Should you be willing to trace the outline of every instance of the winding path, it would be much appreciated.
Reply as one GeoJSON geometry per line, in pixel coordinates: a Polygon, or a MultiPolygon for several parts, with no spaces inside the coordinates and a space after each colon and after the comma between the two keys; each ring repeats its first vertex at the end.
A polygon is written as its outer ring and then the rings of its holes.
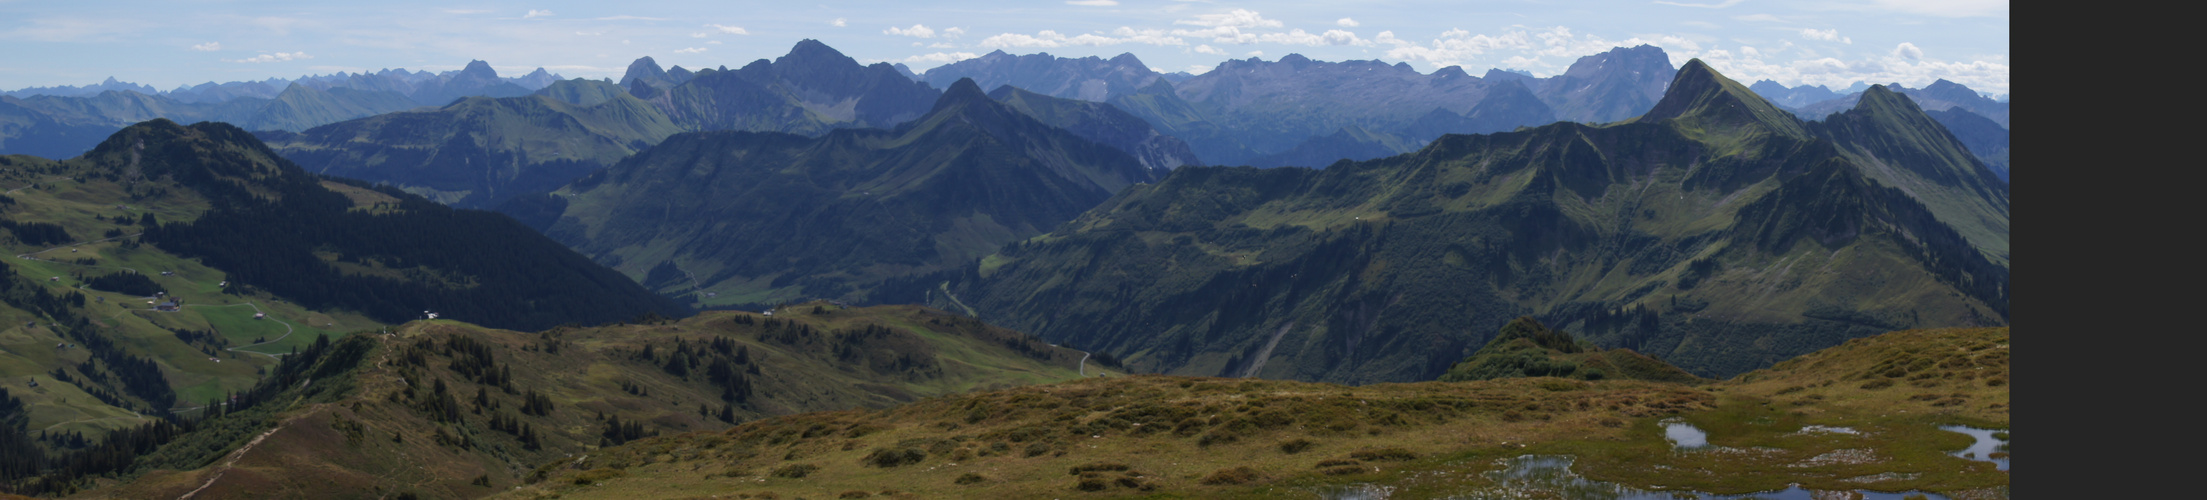
{"type": "Polygon", "coordinates": [[[250,301],[242,304],[212,305],[196,304],[183,307],[233,307],[241,305],[252,307],[256,312],[273,321],[286,327],[286,333],[278,338],[258,343],[226,348],[223,350],[259,354],[278,359],[283,355],[288,355],[288,353],[281,353],[273,354],[254,351],[243,351],[244,348],[280,342],[295,332],[295,328],[290,324],[272,316],[266,316],[266,312],[262,310],[254,303],[250,301]]]}

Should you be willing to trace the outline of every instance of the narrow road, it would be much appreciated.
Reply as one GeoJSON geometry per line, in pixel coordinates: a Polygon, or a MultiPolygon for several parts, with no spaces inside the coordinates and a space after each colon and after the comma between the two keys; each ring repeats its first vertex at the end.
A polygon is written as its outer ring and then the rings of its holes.
{"type": "Polygon", "coordinates": [[[1086,377],[1085,368],[1085,362],[1092,355],[1089,353],[1084,351],[1083,353],[1084,355],[1079,364],[1080,375],[1083,377],[1086,377]]]}

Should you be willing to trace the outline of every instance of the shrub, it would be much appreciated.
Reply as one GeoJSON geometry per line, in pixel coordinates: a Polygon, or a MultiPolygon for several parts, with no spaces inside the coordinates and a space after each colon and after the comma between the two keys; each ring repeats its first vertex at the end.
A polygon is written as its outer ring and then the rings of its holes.
{"type": "Polygon", "coordinates": [[[818,471],[820,467],[810,464],[793,464],[783,466],[774,470],[771,475],[776,477],[793,478],[803,478],[814,472],[818,471]]]}
{"type": "Polygon", "coordinates": [[[969,485],[981,483],[986,481],[987,477],[974,473],[965,473],[954,479],[954,484],[963,485],[969,485]]]}
{"type": "Polygon", "coordinates": [[[1385,448],[1362,450],[1351,453],[1352,458],[1368,461],[1404,461],[1416,459],[1418,455],[1414,452],[1403,448],[1392,447],[1385,448]]]}
{"type": "Polygon", "coordinates": [[[1261,475],[1257,470],[1244,466],[1239,466],[1231,468],[1220,469],[1201,479],[1201,483],[1207,485],[1236,485],[1245,484],[1259,479],[1261,475]]]}
{"type": "Polygon", "coordinates": [[[852,490],[841,492],[837,498],[848,499],[867,498],[873,495],[864,491],[852,490]]]}
{"type": "Polygon", "coordinates": [[[1097,478],[1081,478],[1076,484],[1076,489],[1083,491],[1100,491],[1108,487],[1109,483],[1104,479],[1099,477],[1097,478]]]}
{"type": "Polygon", "coordinates": [[[590,485],[608,479],[625,476],[625,471],[619,469],[601,468],[584,472],[577,475],[573,478],[573,484],[578,485],[590,485]]]}
{"type": "Polygon", "coordinates": [[[918,463],[924,460],[928,454],[924,451],[916,448],[904,448],[902,449],[876,449],[863,459],[862,463],[875,467],[888,468],[918,463]]]}
{"type": "Polygon", "coordinates": [[[1363,466],[1340,466],[1324,469],[1320,472],[1326,475],[1344,475],[1365,473],[1371,471],[1363,466]]]}
{"type": "Polygon", "coordinates": [[[1892,381],[1881,379],[1879,380],[1872,380],[1861,385],[1861,389],[1881,389],[1894,385],[1892,381]]]}
{"type": "Polygon", "coordinates": [[[1091,462],[1091,463],[1075,466],[1069,469],[1069,474],[1074,475],[1079,475],[1085,472],[1098,471],[1126,471],[1132,468],[1128,465],[1123,463],[1111,462],[1091,462]]]}
{"type": "Polygon", "coordinates": [[[1361,461],[1346,459],[1329,459],[1321,461],[1316,464],[1316,468],[1324,468],[1340,466],[1348,466],[1361,465],[1361,461]]]}
{"type": "Polygon", "coordinates": [[[1282,453],[1289,454],[1294,454],[1299,453],[1308,449],[1316,443],[1310,440],[1299,438],[1279,443],[1279,448],[1282,453]]]}

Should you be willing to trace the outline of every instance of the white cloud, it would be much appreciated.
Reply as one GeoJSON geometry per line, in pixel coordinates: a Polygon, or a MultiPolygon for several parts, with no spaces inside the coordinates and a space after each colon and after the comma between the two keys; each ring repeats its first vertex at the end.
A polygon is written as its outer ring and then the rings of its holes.
{"type": "Polygon", "coordinates": [[[303,52],[280,52],[269,54],[261,54],[250,58],[242,59],[224,59],[222,61],[240,63],[255,63],[282,62],[303,59],[310,59],[313,57],[303,52]]]}
{"type": "Polygon", "coordinates": [[[689,36],[693,38],[704,38],[710,35],[701,31],[697,33],[691,33],[689,36]]]}
{"type": "Polygon", "coordinates": [[[916,24],[909,28],[890,27],[882,33],[886,34],[915,37],[918,38],[932,38],[936,35],[936,31],[921,24],[916,24]]]}
{"type": "Polygon", "coordinates": [[[578,31],[574,34],[582,36],[596,36],[603,35],[603,32],[586,32],[578,31]]]}
{"type": "Polygon", "coordinates": [[[1224,14],[1207,14],[1199,15],[1194,19],[1183,19],[1174,21],[1175,24],[1181,24],[1212,27],[1253,28],[1264,27],[1285,27],[1282,21],[1263,18],[1258,12],[1244,9],[1237,9],[1224,14]]]}
{"type": "Polygon", "coordinates": [[[1300,29],[1294,29],[1287,33],[1268,33],[1255,36],[1255,42],[1315,46],[1325,45],[1344,46],[1373,46],[1374,42],[1360,38],[1352,32],[1337,29],[1318,34],[1312,34],[1300,29]]]}
{"type": "Polygon", "coordinates": [[[1817,30],[1813,29],[1804,29],[1800,31],[1801,37],[1805,39],[1827,41],[1835,41],[1847,44],[1851,44],[1851,37],[1845,37],[1837,34],[1836,29],[1817,30]]]}
{"type": "Polygon", "coordinates": [[[1733,19],[1741,21],[1756,22],[1785,22],[1785,20],[1774,15],[1764,13],[1759,14],[1752,14],[1748,15],[1734,16],[1733,19]]]}
{"type": "Polygon", "coordinates": [[[978,54],[967,52],[938,52],[927,54],[910,56],[900,60],[894,60],[912,66],[919,66],[923,64],[929,64],[930,66],[946,64],[966,59],[977,58],[978,54]]]}
{"type": "Polygon", "coordinates": [[[1214,48],[1208,45],[1199,45],[1191,49],[1194,53],[1217,55],[1227,55],[1227,52],[1214,48]]]}
{"type": "Polygon", "coordinates": [[[960,27],[951,27],[943,30],[943,35],[947,38],[956,38],[962,36],[966,33],[966,30],[960,27]]]}
{"type": "Polygon", "coordinates": [[[221,49],[221,44],[218,42],[206,42],[208,43],[197,44],[190,47],[193,51],[217,51],[221,49]]]}
{"type": "Polygon", "coordinates": [[[1339,26],[1346,27],[1356,27],[1360,26],[1360,23],[1351,18],[1346,17],[1337,20],[1335,23],[1339,26]]]}
{"type": "Polygon", "coordinates": [[[830,21],[829,22],[832,26],[837,27],[843,27],[847,26],[847,18],[837,18],[830,21]]]}
{"type": "Polygon", "coordinates": [[[528,19],[543,17],[548,17],[553,15],[552,11],[544,10],[537,10],[533,9],[527,11],[523,18],[528,19]]]}
{"type": "Polygon", "coordinates": [[[687,48],[675,50],[674,53],[682,54],[699,53],[707,51],[707,48],[699,47],[691,47],[687,48]]]}
{"type": "Polygon", "coordinates": [[[609,20],[613,21],[628,20],[653,21],[663,21],[670,20],[666,18],[651,17],[627,15],[617,15],[604,17],[594,18],[594,20],[609,20]]]}
{"type": "Polygon", "coordinates": [[[1872,0],[1873,8],[1904,13],[1951,17],[2001,16],[2007,14],[2010,7],[2010,0],[1872,0]]]}
{"type": "Polygon", "coordinates": [[[1920,60],[1923,56],[1923,51],[1912,43],[1902,42],[1890,53],[1893,57],[1910,60],[1920,60]]]}
{"type": "Polygon", "coordinates": [[[1122,27],[1113,31],[1112,36],[1091,33],[1070,36],[1051,30],[1044,30],[1033,35],[1006,33],[984,38],[977,46],[988,48],[1049,48],[1073,46],[1103,46],[1130,43],[1154,45],[1186,45],[1185,41],[1178,37],[1170,36],[1163,30],[1136,30],[1129,27],[1122,27]]]}
{"type": "Polygon", "coordinates": [[[1741,3],[1745,0],[1726,0],[1716,3],[1686,3],[1658,0],[1653,2],[1656,4],[1686,7],[1703,8],[1724,8],[1733,6],[1741,3]]]}
{"type": "Polygon", "coordinates": [[[1068,0],[1064,2],[1069,5],[1086,6],[1097,6],[1102,7],[1117,6],[1118,2],[1114,0],[1068,0]]]}
{"type": "Polygon", "coordinates": [[[718,45],[722,44],[722,42],[718,40],[710,40],[712,41],[707,41],[706,44],[711,45],[718,45]]]}
{"type": "Polygon", "coordinates": [[[733,26],[728,26],[717,24],[709,24],[704,27],[712,28],[724,34],[745,35],[749,35],[748,31],[741,27],[733,26]]]}

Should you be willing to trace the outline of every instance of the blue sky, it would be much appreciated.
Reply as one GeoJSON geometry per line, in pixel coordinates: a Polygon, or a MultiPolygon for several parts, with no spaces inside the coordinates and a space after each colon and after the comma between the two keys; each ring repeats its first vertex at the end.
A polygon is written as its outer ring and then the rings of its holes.
{"type": "Polygon", "coordinates": [[[1621,45],[1653,44],[1664,48],[1678,65],[1695,56],[1743,83],[1768,78],[1788,85],[1898,82],[1916,88],[1943,77],[1995,95],[2009,93],[2010,11],[2008,1],[1944,0],[1422,1],[1239,2],[1174,0],[689,2],[435,1],[96,1],[0,0],[0,89],[97,82],[110,76],[167,90],[180,85],[396,68],[448,71],[480,58],[508,77],[541,67],[569,77],[616,77],[638,56],[652,56],[664,66],[733,67],[783,54],[800,39],[816,38],[863,62],[904,62],[917,71],[993,51],[1108,57],[1129,51],[1157,70],[1203,73],[1225,59],[1277,59],[1291,52],[1326,61],[1377,59],[1408,62],[1422,72],[1459,64],[1476,75],[1488,68],[1522,69],[1543,77],[1561,72],[1576,58],[1621,45]]]}

